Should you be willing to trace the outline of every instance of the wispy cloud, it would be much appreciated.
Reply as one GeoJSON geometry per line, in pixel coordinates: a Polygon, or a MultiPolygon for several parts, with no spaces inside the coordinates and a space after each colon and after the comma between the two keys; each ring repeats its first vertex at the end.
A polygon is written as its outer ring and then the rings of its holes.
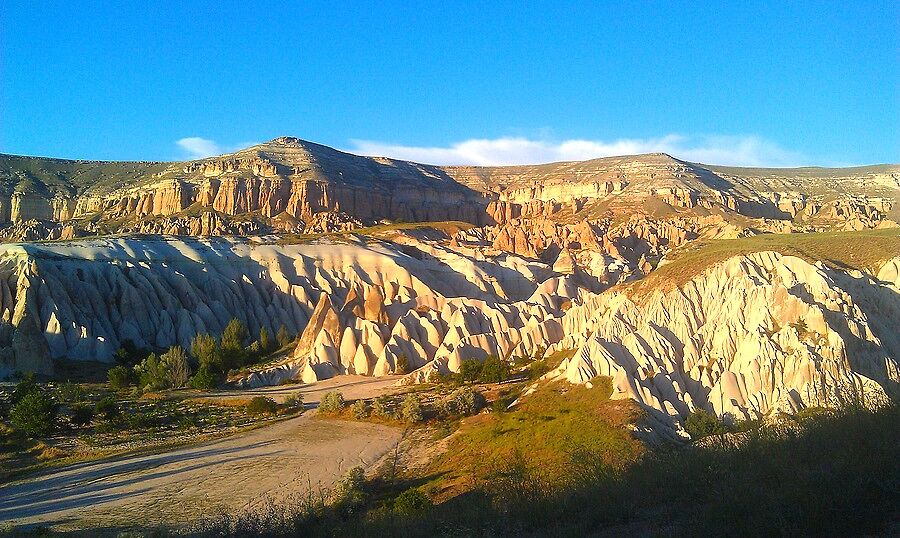
{"type": "Polygon", "coordinates": [[[193,159],[199,159],[219,155],[236,151],[255,145],[259,144],[259,142],[245,142],[237,144],[225,146],[220,145],[216,141],[199,137],[186,137],[176,141],[176,145],[183,150],[188,158],[193,159]]]}
{"type": "Polygon", "coordinates": [[[610,141],[578,139],[560,141],[534,140],[522,137],[508,137],[493,139],[470,139],[444,147],[430,147],[399,145],[369,140],[352,140],[349,152],[373,156],[382,156],[431,164],[446,165],[456,164],[493,165],[533,164],[560,161],[584,160],[601,157],[660,152],[664,152],[684,160],[713,164],[744,166],[796,166],[808,164],[808,159],[800,153],[787,150],[761,137],[751,135],[729,136],[722,135],[704,136],[689,136],[671,134],[656,138],[620,139],[610,141]]]}

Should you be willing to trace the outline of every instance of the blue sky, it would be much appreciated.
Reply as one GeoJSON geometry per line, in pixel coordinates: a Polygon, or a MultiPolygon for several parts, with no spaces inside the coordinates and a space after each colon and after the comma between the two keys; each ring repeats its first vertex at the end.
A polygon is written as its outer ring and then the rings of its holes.
{"type": "Polygon", "coordinates": [[[791,2],[772,7],[768,2],[631,2],[539,3],[425,2],[414,8],[407,2],[356,3],[298,2],[24,2],[6,0],[0,10],[0,152],[92,159],[176,160],[230,150],[285,134],[347,150],[438,163],[513,164],[662,150],[690,160],[744,165],[855,164],[900,161],[900,8],[897,2],[791,2]]]}

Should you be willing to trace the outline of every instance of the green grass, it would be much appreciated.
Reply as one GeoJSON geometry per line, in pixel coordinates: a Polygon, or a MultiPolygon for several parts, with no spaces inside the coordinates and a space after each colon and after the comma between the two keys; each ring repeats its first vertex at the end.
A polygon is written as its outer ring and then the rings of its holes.
{"type": "MultiPolygon", "coordinates": [[[[286,507],[275,507],[195,529],[197,536],[471,536],[480,537],[532,536],[851,536],[896,535],[900,521],[900,427],[900,408],[895,404],[876,410],[853,408],[768,426],[700,446],[664,447],[648,451],[619,471],[591,458],[592,452],[573,459],[567,471],[570,479],[559,485],[537,479],[545,465],[539,458],[529,462],[514,456],[496,467],[491,481],[478,481],[472,491],[411,514],[397,514],[386,501],[351,510],[313,500],[286,507]]],[[[468,437],[483,444],[455,453],[455,460],[488,459],[497,443],[487,437],[468,437]]],[[[363,495],[372,495],[372,483],[363,486],[363,495]]],[[[418,487],[413,481],[402,487],[418,487]]]]}
{"type": "Polygon", "coordinates": [[[632,285],[631,290],[639,295],[658,289],[668,289],[683,285],[710,267],[735,256],[764,251],[773,251],[802,258],[810,262],[819,261],[836,268],[876,272],[883,263],[900,254],[900,229],[885,229],[853,232],[834,232],[791,234],[765,234],[747,238],[723,240],[696,241],[670,254],[667,258],[669,262],[659,267],[646,277],[632,285]]]}
{"type": "Polygon", "coordinates": [[[552,481],[564,475],[572,453],[577,450],[588,450],[599,455],[610,465],[620,466],[635,459],[642,451],[642,445],[631,437],[625,426],[636,421],[640,415],[632,401],[610,401],[611,384],[608,378],[597,378],[593,388],[558,382],[543,385],[509,412],[481,414],[463,421],[459,431],[451,440],[447,451],[428,468],[426,474],[435,477],[426,488],[441,499],[459,495],[481,480],[486,480],[497,466],[520,453],[528,463],[540,463],[545,479],[552,481]]]}

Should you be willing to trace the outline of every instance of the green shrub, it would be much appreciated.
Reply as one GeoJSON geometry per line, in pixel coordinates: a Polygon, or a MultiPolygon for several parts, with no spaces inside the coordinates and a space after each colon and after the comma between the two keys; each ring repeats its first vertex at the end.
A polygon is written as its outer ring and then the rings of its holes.
{"type": "Polygon", "coordinates": [[[210,390],[215,389],[218,385],[219,380],[217,375],[213,373],[208,365],[201,365],[197,372],[192,376],[188,384],[189,387],[201,390],[210,390]]]}
{"type": "Polygon", "coordinates": [[[107,396],[99,401],[96,406],[96,413],[103,416],[107,421],[113,420],[119,416],[121,411],[119,406],[115,399],[111,396],[107,396]]]}
{"type": "Polygon", "coordinates": [[[121,390],[131,386],[134,382],[134,373],[132,369],[126,366],[121,365],[111,368],[107,373],[107,375],[110,387],[114,390],[121,390]]]}
{"type": "Polygon", "coordinates": [[[332,494],[335,505],[346,511],[353,511],[362,506],[365,501],[366,497],[363,487],[365,480],[365,475],[364,470],[360,467],[354,467],[347,471],[338,482],[335,487],[332,494]]]}
{"type": "Polygon", "coordinates": [[[459,374],[463,381],[470,383],[475,382],[481,377],[481,368],[482,366],[480,362],[474,359],[468,359],[461,362],[459,374]]]}
{"type": "Polygon", "coordinates": [[[373,416],[381,418],[390,418],[391,414],[389,408],[389,404],[390,400],[385,396],[379,396],[373,401],[371,413],[373,416]]]}
{"type": "Polygon", "coordinates": [[[485,404],[485,399],[480,393],[469,387],[464,387],[457,390],[441,403],[441,407],[444,413],[449,416],[455,416],[460,415],[465,416],[474,414],[481,410],[485,404]]]}
{"type": "Polygon", "coordinates": [[[277,403],[270,398],[262,396],[256,396],[248,403],[247,408],[248,413],[255,415],[269,414],[273,414],[277,412],[277,403]]]}
{"type": "Polygon", "coordinates": [[[83,404],[72,405],[70,409],[70,420],[73,425],[78,426],[84,426],[90,424],[93,419],[94,411],[90,406],[83,404]]]}
{"type": "Polygon", "coordinates": [[[345,402],[342,394],[336,390],[325,394],[322,398],[319,405],[319,412],[325,414],[335,414],[340,412],[345,406],[345,402]]]}
{"type": "Polygon", "coordinates": [[[75,383],[65,382],[56,389],[56,397],[58,401],[66,403],[76,403],[84,401],[86,396],[83,387],[75,383]]]}
{"type": "Polygon", "coordinates": [[[422,512],[432,507],[434,502],[418,488],[411,488],[404,491],[396,497],[393,503],[393,511],[398,514],[408,516],[422,512]]]}
{"type": "Polygon", "coordinates": [[[284,403],[285,407],[291,409],[303,410],[304,406],[304,401],[303,394],[298,392],[291,395],[287,397],[284,403]]]}
{"type": "Polygon", "coordinates": [[[57,404],[39,388],[35,388],[21,397],[13,406],[10,412],[10,421],[14,428],[31,437],[39,438],[47,435],[52,431],[57,411],[57,404]]]}
{"type": "Polygon", "coordinates": [[[713,414],[701,409],[697,409],[689,415],[684,424],[685,431],[690,435],[692,440],[696,440],[707,436],[724,434],[729,432],[727,427],[718,417],[713,414]]]}
{"type": "Polygon", "coordinates": [[[420,422],[424,419],[424,415],[421,402],[419,396],[416,394],[408,394],[404,399],[401,406],[401,416],[404,421],[410,423],[415,423],[420,422]]]}
{"type": "Polygon", "coordinates": [[[159,358],[155,353],[151,353],[138,364],[135,366],[134,370],[138,377],[139,381],[140,387],[147,390],[157,390],[165,388],[166,378],[165,372],[161,365],[159,358]]]}
{"type": "Polygon", "coordinates": [[[40,392],[41,390],[36,381],[33,373],[29,372],[23,376],[23,378],[18,382],[11,395],[10,400],[12,404],[16,404],[26,396],[35,392],[40,392]]]}
{"type": "Polygon", "coordinates": [[[351,411],[354,417],[358,420],[365,419],[368,415],[368,411],[367,406],[365,401],[360,399],[355,401],[351,406],[351,411]]]}

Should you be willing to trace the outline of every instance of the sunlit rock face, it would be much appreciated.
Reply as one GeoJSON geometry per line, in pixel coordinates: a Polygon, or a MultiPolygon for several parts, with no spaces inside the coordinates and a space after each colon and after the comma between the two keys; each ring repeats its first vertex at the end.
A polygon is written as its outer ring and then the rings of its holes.
{"type": "Polygon", "coordinates": [[[582,295],[582,303],[569,309],[560,321],[566,337],[550,348],[577,348],[575,355],[561,365],[556,375],[581,384],[600,374],[614,379],[614,398],[633,398],[648,408],[662,421],[678,421],[697,408],[743,419],[770,415],[774,412],[792,412],[810,405],[832,406],[858,394],[877,400],[888,394],[896,396],[900,373],[900,332],[896,329],[900,313],[900,293],[897,286],[898,257],[885,264],[876,277],[856,272],[845,273],[789,256],[768,252],[732,258],[708,270],[679,289],[655,292],[637,301],[622,293],[582,295]]]}

